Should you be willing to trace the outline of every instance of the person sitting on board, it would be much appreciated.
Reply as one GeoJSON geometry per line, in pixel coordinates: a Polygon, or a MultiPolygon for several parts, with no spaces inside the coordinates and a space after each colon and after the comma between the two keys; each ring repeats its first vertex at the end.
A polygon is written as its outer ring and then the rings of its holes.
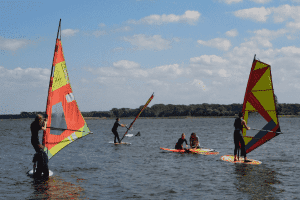
{"type": "Polygon", "coordinates": [[[46,130],[47,119],[47,115],[44,120],[43,116],[40,114],[38,114],[33,122],[32,122],[30,127],[31,131],[31,143],[37,154],[40,150],[42,150],[44,149],[43,145],[40,144],[38,134],[39,130],[46,130]]]}
{"type": "Polygon", "coordinates": [[[36,153],[35,154],[32,161],[34,163],[33,166],[33,176],[38,178],[43,177],[45,178],[49,177],[48,159],[48,157],[46,153],[41,149],[40,150],[40,151],[36,153]]]}
{"type": "Polygon", "coordinates": [[[190,147],[193,149],[200,149],[200,144],[198,136],[197,137],[195,133],[192,133],[190,137],[190,147]]]}
{"type": "Polygon", "coordinates": [[[241,156],[244,156],[244,162],[246,162],[248,161],[246,156],[245,145],[245,144],[242,133],[243,127],[244,125],[247,130],[251,129],[248,127],[244,119],[243,118],[243,114],[241,111],[239,114],[239,117],[235,119],[234,125],[235,129],[234,134],[234,142],[235,146],[234,153],[234,161],[237,161],[237,152],[240,147],[241,151],[241,156]],[[240,146],[241,144],[241,148],[240,146]]]}
{"type": "Polygon", "coordinates": [[[186,147],[188,147],[187,140],[185,139],[185,135],[183,132],[180,139],[179,137],[179,139],[175,146],[175,149],[183,149],[183,143],[185,142],[186,143],[186,147]]]}
{"type": "Polygon", "coordinates": [[[127,125],[121,124],[119,123],[120,119],[121,118],[116,118],[116,120],[113,126],[112,131],[114,135],[114,143],[118,143],[116,141],[117,138],[119,142],[120,143],[121,143],[117,130],[118,126],[124,127],[127,125]]]}

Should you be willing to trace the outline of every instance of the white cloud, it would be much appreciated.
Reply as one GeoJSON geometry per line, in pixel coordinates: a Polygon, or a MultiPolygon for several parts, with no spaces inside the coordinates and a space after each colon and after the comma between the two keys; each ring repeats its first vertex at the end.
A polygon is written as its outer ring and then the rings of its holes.
{"type": "Polygon", "coordinates": [[[196,41],[200,44],[207,46],[213,47],[219,49],[219,50],[228,51],[231,46],[231,42],[227,39],[220,38],[217,38],[207,41],[200,40],[196,41]]]}
{"type": "Polygon", "coordinates": [[[97,26],[102,27],[104,27],[107,26],[103,23],[101,23],[97,26]]]}
{"type": "Polygon", "coordinates": [[[288,32],[286,29],[281,29],[274,31],[275,30],[262,29],[261,30],[257,30],[252,32],[256,35],[253,37],[249,39],[257,44],[256,45],[269,48],[270,47],[272,47],[272,43],[269,41],[275,39],[279,37],[285,36],[288,32]]]}
{"type": "Polygon", "coordinates": [[[94,31],[92,34],[97,37],[99,37],[107,34],[107,32],[106,31],[96,30],[98,31],[94,31]]]}
{"type": "Polygon", "coordinates": [[[138,34],[140,35],[135,35],[131,37],[123,37],[124,41],[130,42],[133,46],[136,46],[138,50],[146,50],[144,49],[151,50],[159,51],[161,50],[170,49],[171,47],[171,41],[164,39],[159,35],[149,36],[147,36],[143,34],[138,34]]]}
{"type": "Polygon", "coordinates": [[[280,29],[276,31],[272,30],[265,29],[261,29],[261,30],[252,31],[257,35],[255,36],[266,37],[271,38],[275,38],[285,35],[288,31],[285,29],[280,29]]]}
{"type": "Polygon", "coordinates": [[[202,14],[197,11],[194,11],[188,10],[182,15],[176,15],[172,14],[168,15],[165,14],[161,15],[151,15],[143,18],[139,20],[129,20],[128,23],[137,24],[147,24],[152,25],[152,24],[156,25],[160,25],[168,23],[187,23],[191,25],[195,24],[197,22],[201,15],[202,14]]]}
{"type": "Polygon", "coordinates": [[[293,6],[287,5],[283,5],[276,8],[272,8],[273,13],[274,22],[279,23],[286,21],[290,19],[291,19],[295,20],[291,22],[287,22],[287,27],[294,29],[299,29],[300,25],[300,6],[293,6]]]}
{"type": "Polygon", "coordinates": [[[5,86],[3,85],[10,86],[6,83],[13,84],[35,87],[40,87],[41,84],[49,83],[50,71],[49,69],[35,68],[31,68],[23,69],[19,67],[14,69],[7,69],[1,66],[0,67],[0,85],[5,86]]]}
{"type": "Polygon", "coordinates": [[[141,66],[137,63],[132,61],[125,60],[121,60],[117,62],[112,63],[114,64],[112,65],[118,69],[136,69],[140,67],[141,66]]]}
{"type": "Polygon", "coordinates": [[[225,34],[230,37],[236,37],[238,35],[238,31],[236,29],[232,29],[232,30],[226,32],[225,34]]]}
{"type": "Polygon", "coordinates": [[[68,37],[73,36],[80,31],[76,29],[65,29],[61,31],[62,36],[68,37]]]}
{"type": "Polygon", "coordinates": [[[199,88],[204,91],[208,91],[207,88],[207,87],[204,83],[204,82],[198,79],[194,79],[194,80],[190,82],[190,85],[195,86],[199,88]]]}
{"type": "Polygon", "coordinates": [[[274,21],[278,23],[283,22],[291,18],[298,21],[300,20],[300,6],[280,5],[282,6],[280,6],[276,8],[272,8],[272,10],[274,14],[274,21]]]}
{"type": "Polygon", "coordinates": [[[277,52],[278,54],[281,53],[288,57],[297,57],[297,59],[300,55],[300,48],[293,46],[289,46],[287,47],[283,47],[279,50],[276,50],[279,52],[277,52]]]}
{"type": "Polygon", "coordinates": [[[122,47],[117,47],[115,48],[111,51],[116,52],[123,51],[125,49],[122,47]]]}
{"type": "Polygon", "coordinates": [[[272,1],[273,0],[250,0],[256,3],[264,4],[272,1]]]}
{"type": "Polygon", "coordinates": [[[180,38],[176,37],[175,38],[174,36],[173,41],[178,42],[180,42],[180,38]]]}
{"type": "MultiPolygon", "coordinates": [[[[235,11],[234,14],[237,17],[247,19],[251,19],[260,22],[266,22],[269,16],[272,16],[275,23],[281,23],[287,21],[286,27],[294,29],[300,29],[300,6],[293,6],[286,4],[287,5],[283,5],[276,7],[264,8],[266,7],[256,8],[252,8],[235,11]],[[294,21],[289,21],[289,20],[293,20],[294,21]]],[[[266,1],[258,1],[261,2],[268,2],[266,1]]]]}
{"type": "Polygon", "coordinates": [[[190,65],[192,73],[196,73],[194,72],[197,71],[203,74],[203,72],[208,75],[213,76],[228,77],[230,76],[226,70],[223,68],[227,66],[228,62],[227,60],[222,58],[222,57],[214,55],[202,55],[202,56],[190,58],[190,65]]]}
{"type": "Polygon", "coordinates": [[[22,68],[18,67],[14,69],[10,69],[0,66],[0,95],[0,113],[9,114],[14,113],[16,114],[22,111],[44,111],[47,99],[47,94],[49,85],[50,73],[50,69],[34,68],[22,68]],[[7,109],[10,108],[10,110],[7,109]]]}
{"type": "Polygon", "coordinates": [[[27,45],[31,43],[30,42],[29,40],[21,39],[6,39],[0,36],[0,50],[4,50],[15,51],[21,48],[23,48],[27,45]]]}
{"type": "Polygon", "coordinates": [[[192,64],[196,64],[213,65],[217,65],[226,63],[226,60],[218,56],[214,55],[203,55],[199,57],[196,57],[190,58],[190,63],[192,64]]]}
{"type": "Polygon", "coordinates": [[[268,8],[263,7],[259,8],[252,8],[239,10],[234,12],[234,15],[237,17],[245,19],[250,19],[261,22],[266,22],[268,15],[270,15],[272,11],[268,8]]]}
{"type": "Polygon", "coordinates": [[[242,2],[243,0],[221,0],[221,3],[223,1],[224,3],[229,4],[242,2]]]}
{"type": "Polygon", "coordinates": [[[218,72],[218,74],[222,77],[229,77],[230,76],[225,69],[220,69],[218,72]]]}
{"type": "Polygon", "coordinates": [[[300,22],[288,22],[287,25],[287,27],[296,29],[300,29],[300,22]]]}
{"type": "Polygon", "coordinates": [[[115,28],[117,29],[112,29],[111,32],[124,32],[131,31],[131,27],[127,26],[123,26],[125,27],[115,28]]]}

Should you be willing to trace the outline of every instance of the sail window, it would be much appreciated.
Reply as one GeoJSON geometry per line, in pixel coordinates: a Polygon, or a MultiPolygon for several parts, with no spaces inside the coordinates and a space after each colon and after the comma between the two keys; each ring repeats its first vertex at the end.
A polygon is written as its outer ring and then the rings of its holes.
{"type": "MultiPolygon", "coordinates": [[[[62,105],[62,103],[60,102],[52,106],[51,123],[51,127],[65,129],[67,129],[66,120],[65,122],[65,117],[62,105]]],[[[54,135],[62,135],[60,134],[64,131],[62,130],[51,130],[51,134],[54,135]]]]}
{"type": "Polygon", "coordinates": [[[66,97],[67,102],[69,103],[75,100],[73,93],[69,93],[71,94],[67,94],[66,97]]]}

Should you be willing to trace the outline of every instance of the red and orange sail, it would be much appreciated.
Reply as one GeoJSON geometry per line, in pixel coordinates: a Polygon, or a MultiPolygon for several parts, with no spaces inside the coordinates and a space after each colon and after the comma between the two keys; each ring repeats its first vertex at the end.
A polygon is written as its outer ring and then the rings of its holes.
{"type": "Polygon", "coordinates": [[[247,136],[247,133],[254,130],[246,130],[246,128],[243,128],[243,134],[246,147],[246,154],[252,151],[256,148],[260,146],[274,137],[280,132],[280,128],[277,114],[276,109],[276,104],[272,80],[271,70],[271,66],[258,60],[254,58],[245,94],[243,106],[244,120],[248,123],[251,116],[256,116],[252,118],[259,119],[259,122],[262,126],[260,131],[253,136],[247,136]]]}
{"type": "Polygon", "coordinates": [[[75,99],[73,93],[70,83],[62,47],[61,40],[57,37],[56,43],[53,62],[48,94],[46,113],[48,117],[47,127],[51,127],[53,128],[48,128],[44,131],[43,140],[43,144],[45,147],[45,151],[47,154],[49,159],[53,157],[56,153],[75,140],[84,136],[90,133],[90,131],[78,107],[75,99]]]}

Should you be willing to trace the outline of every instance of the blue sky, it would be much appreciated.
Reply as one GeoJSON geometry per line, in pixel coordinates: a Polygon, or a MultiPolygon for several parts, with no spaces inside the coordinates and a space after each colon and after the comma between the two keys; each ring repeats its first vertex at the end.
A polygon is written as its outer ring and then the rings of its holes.
{"type": "Polygon", "coordinates": [[[217,103],[221,104],[242,103],[254,54],[263,62],[271,64],[274,89],[280,103],[299,103],[300,47],[299,39],[300,21],[300,0],[215,0],[207,1],[191,0],[187,1],[175,0],[163,0],[75,1],[0,1],[1,26],[0,33],[0,114],[5,114],[45,110],[48,86],[59,19],[61,18],[62,42],[66,62],[74,95],[81,111],[107,111],[113,108],[136,108],[145,103],[154,91],[155,96],[151,104],[190,104],[217,103]]]}

